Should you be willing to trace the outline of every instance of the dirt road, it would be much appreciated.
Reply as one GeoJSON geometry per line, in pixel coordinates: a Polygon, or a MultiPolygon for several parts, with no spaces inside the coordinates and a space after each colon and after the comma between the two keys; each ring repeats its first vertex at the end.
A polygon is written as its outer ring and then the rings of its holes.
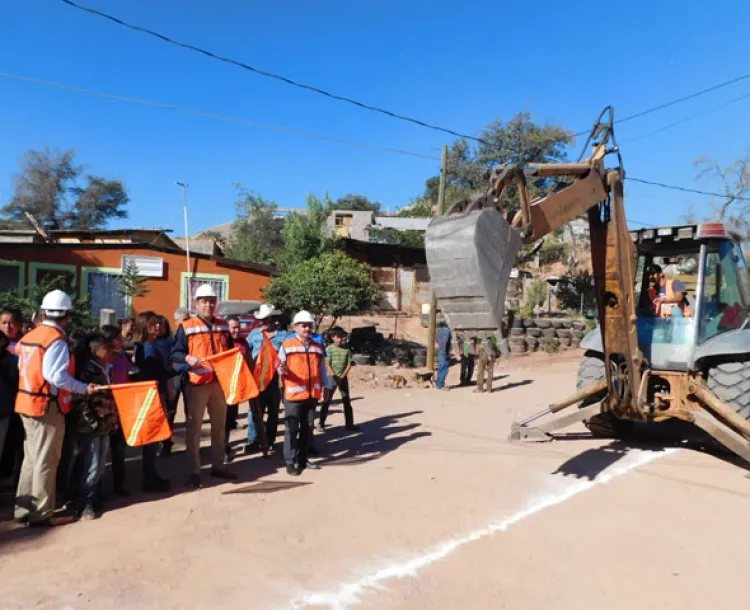
{"type": "MultiPolygon", "coordinates": [[[[78,523],[44,532],[6,527],[0,531],[0,608],[348,608],[450,609],[465,608],[582,609],[745,608],[744,585],[750,554],[743,529],[750,488],[740,469],[712,456],[685,450],[652,451],[588,439],[529,446],[512,446],[505,441],[511,421],[574,391],[576,361],[541,357],[498,368],[495,393],[477,396],[469,387],[443,392],[410,388],[400,390],[353,388],[355,414],[362,427],[361,435],[344,434],[339,407],[328,420],[333,427],[317,439],[324,453],[322,468],[293,479],[284,473],[281,459],[242,458],[233,464],[241,479],[191,492],[181,488],[166,496],[138,495],[109,509],[99,521],[78,523]]],[[[175,482],[184,482],[184,455],[180,452],[167,461],[175,482]]]]}

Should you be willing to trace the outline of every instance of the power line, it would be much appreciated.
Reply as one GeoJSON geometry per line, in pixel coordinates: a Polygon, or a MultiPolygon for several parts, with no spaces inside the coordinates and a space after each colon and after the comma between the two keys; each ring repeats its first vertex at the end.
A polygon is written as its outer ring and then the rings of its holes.
{"type": "Polygon", "coordinates": [[[279,126],[264,124],[244,119],[211,113],[174,105],[118,95],[40,79],[10,73],[0,72],[0,77],[12,79],[85,94],[129,103],[175,111],[205,118],[238,124],[310,138],[341,144],[384,151],[392,153],[426,159],[439,161],[440,157],[395,148],[380,146],[375,144],[350,140],[326,135],[307,132],[279,126]]]}
{"type": "MultiPolygon", "coordinates": [[[[200,47],[173,39],[165,35],[139,25],[129,23],[107,13],[79,4],[70,0],[61,0],[66,4],[74,8],[105,19],[123,27],[157,38],[163,41],[203,55],[216,60],[233,65],[262,76],[274,79],[289,85],[317,93],[326,97],[354,105],[363,109],[378,113],[426,128],[448,134],[456,137],[468,139],[493,148],[492,143],[484,139],[455,131],[451,129],[430,123],[356,100],[352,98],[327,91],[318,87],[302,83],[285,76],[255,67],[231,58],[217,54],[200,47]]],[[[750,78],[749,73],[710,87],[638,112],[615,121],[615,123],[623,123],[667,108],[728,86],[746,79],[750,78]]],[[[576,137],[590,134],[590,128],[573,134],[576,137]]]]}
{"type": "Polygon", "coordinates": [[[656,129],[631,138],[624,141],[623,144],[631,143],[656,134],[687,122],[728,106],[739,101],[750,98],[750,93],[747,93],[701,112],[689,116],[677,121],[656,129]]]}
{"type": "Polygon", "coordinates": [[[317,87],[299,82],[287,77],[255,67],[231,58],[217,54],[197,46],[176,40],[144,27],[129,23],[106,13],[78,4],[69,0],[61,0],[66,4],[78,9],[103,18],[122,26],[157,38],[163,41],[204,55],[210,58],[230,64],[265,77],[271,78],[302,89],[308,90],[333,99],[351,104],[367,110],[379,113],[426,128],[438,131],[460,138],[464,138],[487,144],[484,140],[443,127],[397,113],[344,96],[332,93],[317,87]]]}
{"type": "Polygon", "coordinates": [[[631,177],[627,176],[626,179],[630,181],[666,189],[703,195],[724,198],[730,198],[739,201],[746,201],[750,202],[750,197],[738,196],[700,190],[657,182],[631,177]]]}

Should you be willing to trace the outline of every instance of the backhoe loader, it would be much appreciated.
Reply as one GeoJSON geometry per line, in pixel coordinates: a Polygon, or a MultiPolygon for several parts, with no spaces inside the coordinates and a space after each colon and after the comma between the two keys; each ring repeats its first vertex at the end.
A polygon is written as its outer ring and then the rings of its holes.
{"type": "Polygon", "coordinates": [[[579,369],[578,393],[513,426],[510,439],[524,441],[552,440],[552,432],[583,421],[594,435],[622,437],[642,424],[679,420],[697,426],[723,446],[750,463],[750,285],[741,247],[743,236],[723,222],[627,230],[623,196],[624,167],[614,133],[614,109],[608,106],[595,122],[578,163],[508,164],[489,171],[490,187],[484,195],[455,204],[444,216],[433,218],[426,232],[426,253],[432,286],[450,329],[463,338],[493,336],[502,341],[506,287],[522,244],[538,243],[545,236],[585,213],[588,217],[599,326],[584,337],[580,346],[586,350],[579,369]],[[542,198],[531,200],[528,180],[553,179],[560,187],[542,198]],[[517,189],[521,209],[503,214],[502,195],[510,187],[517,189]],[[664,282],[680,281],[680,303],[664,302],[664,282]],[[554,420],[546,417],[566,409],[570,412],[554,420]],[[665,280],[654,281],[654,269],[660,269],[665,280]]]}

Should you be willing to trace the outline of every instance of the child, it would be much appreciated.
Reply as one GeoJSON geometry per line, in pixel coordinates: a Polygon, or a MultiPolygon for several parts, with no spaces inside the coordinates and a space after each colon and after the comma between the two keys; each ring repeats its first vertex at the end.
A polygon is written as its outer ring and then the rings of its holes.
{"type": "MultiPolygon", "coordinates": [[[[78,446],[82,468],[75,509],[81,520],[89,520],[99,518],[101,511],[99,492],[99,484],[103,473],[109,446],[109,434],[119,428],[119,419],[112,391],[104,391],[89,395],[74,395],[73,402],[74,419],[78,435],[78,446]]],[[[102,334],[93,334],[87,341],[89,354],[76,373],[80,381],[101,386],[110,385],[113,353],[112,343],[102,334]]]]}
{"type": "MultiPolygon", "coordinates": [[[[113,345],[113,356],[111,374],[111,382],[116,385],[131,382],[132,362],[123,349],[123,341],[120,329],[115,326],[106,325],[101,328],[104,335],[113,345]]],[[[125,459],[126,443],[121,426],[110,434],[110,443],[113,483],[115,494],[121,497],[128,497],[130,493],[125,486],[125,459]]]]}
{"type": "Polygon", "coordinates": [[[359,431],[359,427],[354,425],[353,412],[351,404],[348,377],[352,363],[351,350],[343,346],[346,334],[342,329],[336,328],[331,331],[332,345],[328,346],[326,357],[326,366],[329,374],[335,383],[334,388],[328,394],[327,398],[321,408],[318,427],[321,431],[325,429],[325,422],[332,397],[337,386],[341,394],[344,408],[346,430],[359,431]]]}

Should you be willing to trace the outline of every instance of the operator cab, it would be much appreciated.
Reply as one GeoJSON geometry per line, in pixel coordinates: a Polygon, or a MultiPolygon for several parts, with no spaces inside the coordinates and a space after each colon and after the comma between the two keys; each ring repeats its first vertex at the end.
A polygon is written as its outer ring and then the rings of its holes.
{"type": "Polygon", "coordinates": [[[653,368],[667,370],[686,370],[692,366],[696,346],[706,343],[725,333],[744,328],[748,321],[748,305],[750,301],[748,286],[748,275],[741,247],[742,235],[723,223],[703,223],[705,224],[643,229],[630,232],[638,253],[635,293],[639,346],[653,368]]]}

